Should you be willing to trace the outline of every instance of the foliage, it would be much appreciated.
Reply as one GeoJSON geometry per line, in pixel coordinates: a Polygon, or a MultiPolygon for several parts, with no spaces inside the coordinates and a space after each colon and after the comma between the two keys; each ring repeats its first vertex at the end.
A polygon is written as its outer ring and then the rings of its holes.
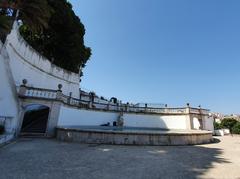
{"type": "Polygon", "coordinates": [[[11,25],[15,19],[21,19],[25,25],[26,23],[30,29],[34,32],[39,33],[45,28],[45,30],[48,26],[48,22],[50,18],[52,11],[50,7],[48,4],[47,0],[40,0],[42,1],[36,0],[0,0],[0,13],[3,19],[4,16],[5,21],[1,20],[1,24],[5,27],[5,30],[1,29],[0,30],[1,33],[5,36],[9,33],[11,25]],[[17,17],[17,12],[19,12],[18,16],[17,17]],[[7,30],[6,32],[6,28],[7,26],[7,30]],[[7,19],[8,21],[5,20],[7,19]]]}
{"type": "Polygon", "coordinates": [[[32,46],[49,59],[53,63],[67,70],[72,71],[76,73],[79,72],[80,67],[85,65],[91,54],[91,49],[84,46],[84,38],[85,30],[83,25],[80,20],[75,14],[72,9],[72,5],[65,0],[57,0],[59,1],[52,0],[48,0],[49,6],[51,6],[54,12],[51,17],[49,23],[49,27],[41,33],[32,33],[30,29],[26,26],[21,28],[21,33],[24,37],[32,46]]]}
{"type": "Polygon", "coordinates": [[[4,42],[6,37],[6,33],[7,35],[10,31],[11,27],[11,21],[9,16],[1,15],[0,13],[0,40],[4,42]]]}
{"type": "Polygon", "coordinates": [[[236,134],[240,134],[240,122],[238,122],[233,126],[232,131],[232,133],[236,134]]]}
{"type": "Polygon", "coordinates": [[[223,127],[221,124],[222,123],[214,122],[214,129],[217,130],[224,128],[223,127]]]}
{"type": "Polygon", "coordinates": [[[0,125],[0,135],[4,133],[5,131],[5,127],[2,125],[0,125]]]}
{"type": "Polygon", "coordinates": [[[66,0],[11,0],[0,0],[1,1],[7,2],[3,9],[6,11],[4,16],[16,17],[16,10],[19,10],[19,14],[18,19],[21,19],[23,21],[23,25],[20,29],[20,33],[29,44],[53,63],[67,70],[77,73],[81,67],[84,67],[87,61],[91,55],[91,49],[84,45],[84,39],[85,29],[79,18],[77,17],[72,9],[72,5],[66,0]],[[8,12],[9,9],[13,11],[8,12]]]}
{"type": "Polygon", "coordinates": [[[237,120],[232,118],[226,118],[222,120],[221,123],[222,126],[230,130],[231,134],[232,133],[232,129],[233,127],[237,122],[237,120]]]}
{"type": "Polygon", "coordinates": [[[47,0],[20,0],[18,4],[19,14],[18,19],[21,19],[25,25],[26,23],[31,30],[32,31],[37,33],[41,33],[43,30],[48,28],[48,22],[50,19],[51,15],[53,12],[52,8],[49,6],[47,0]]]}

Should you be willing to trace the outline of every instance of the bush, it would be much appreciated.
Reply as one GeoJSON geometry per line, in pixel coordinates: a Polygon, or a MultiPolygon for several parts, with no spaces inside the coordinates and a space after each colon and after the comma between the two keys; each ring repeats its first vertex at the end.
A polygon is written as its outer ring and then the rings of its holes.
{"type": "Polygon", "coordinates": [[[221,123],[214,122],[214,129],[216,130],[224,128],[223,127],[221,124],[221,123]]]}
{"type": "Polygon", "coordinates": [[[232,131],[232,133],[236,134],[240,134],[240,122],[238,122],[233,126],[232,131]]]}
{"type": "Polygon", "coordinates": [[[226,118],[222,120],[221,123],[222,127],[229,129],[232,134],[232,129],[233,127],[238,121],[232,118],[226,118]]]}
{"type": "Polygon", "coordinates": [[[2,125],[0,125],[0,135],[4,133],[5,131],[5,127],[2,125]]]}

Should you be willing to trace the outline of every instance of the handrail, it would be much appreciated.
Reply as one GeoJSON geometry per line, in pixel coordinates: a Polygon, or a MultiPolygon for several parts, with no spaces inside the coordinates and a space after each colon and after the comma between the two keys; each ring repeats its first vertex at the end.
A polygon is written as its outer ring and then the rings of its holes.
{"type": "Polygon", "coordinates": [[[205,109],[188,107],[172,108],[166,107],[162,108],[152,107],[141,107],[132,105],[128,103],[119,103],[113,104],[112,102],[108,101],[107,103],[97,102],[93,100],[91,95],[87,96],[88,95],[83,95],[88,97],[87,98],[81,99],[75,98],[64,94],[59,90],[46,89],[23,86],[20,86],[19,91],[19,96],[22,97],[37,98],[46,99],[57,100],[62,102],[65,104],[82,108],[86,108],[90,109],[91,108],[101,110],[117,111],[134,112],[154,113],[173,114],[185,114],[189,113],[194,114],[208,114],[209,110],[205,109]]]}

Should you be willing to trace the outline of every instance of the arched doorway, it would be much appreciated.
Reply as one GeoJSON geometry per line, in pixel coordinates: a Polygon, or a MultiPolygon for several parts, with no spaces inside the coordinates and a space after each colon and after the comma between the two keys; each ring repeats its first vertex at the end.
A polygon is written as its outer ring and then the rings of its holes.
{"type": "Polygon", "coordinates": [[[30,105],[26,106],[23,120],[21,129],[21,133],[28,134],[45,134],[47,126],[49,113],[50,110],[49,107],[43,105],[33,104],[34,105],[30,105]]]}

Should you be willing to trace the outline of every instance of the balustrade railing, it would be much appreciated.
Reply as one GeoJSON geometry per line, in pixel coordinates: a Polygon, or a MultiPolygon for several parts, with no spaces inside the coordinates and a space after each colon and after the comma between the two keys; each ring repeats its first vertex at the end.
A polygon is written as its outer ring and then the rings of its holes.
{"type": "Polygon", "coordinates": [[[190,108],[190,113],[196,114],[200,113],[200,109],[198,108],[190,108]]]}
{"type": "Polygon", "coordinates": [[[206,109],[201,109],[201,114],[205,114],[209,115],[210,114],[210,110],[206,109]]]}
{"type": "Polygon", "coordinates": [[[24,87],[20,86],[19,90],[18,91],[20,96],[27,97],[43,98],[50,99],[56,99],[57,97],[57,90],[42,89],[40,88],[24,87]]]}
{"type": "Polygon", "coordinates": [[[21,85],[18,91],[20,97],[40,98],[47,99],[54,99],[62,102],[65,104],[83,108],[90,108],[102,110],[119,111],[131,112],[142,113],[152,113],[173,114],[185,114],[189,113],[194,114],[208,114],[209,110],[206,109],[196,108],[187,107],[183,108],[173,108],[163,107],[161,108],[147,107],[147,105],[144,107],[136,106],[126,103],[128,104],[118,103],[114,104],[111,102],[103,102],[105,103],[97,102],[100,100],[94,100],[91,95],[87,96],[86,94],[82,95],[80,99],[74,98],[73,97],[64,95],[60,90],[53,90],[37,88],[22,86],[21,85]]]}

